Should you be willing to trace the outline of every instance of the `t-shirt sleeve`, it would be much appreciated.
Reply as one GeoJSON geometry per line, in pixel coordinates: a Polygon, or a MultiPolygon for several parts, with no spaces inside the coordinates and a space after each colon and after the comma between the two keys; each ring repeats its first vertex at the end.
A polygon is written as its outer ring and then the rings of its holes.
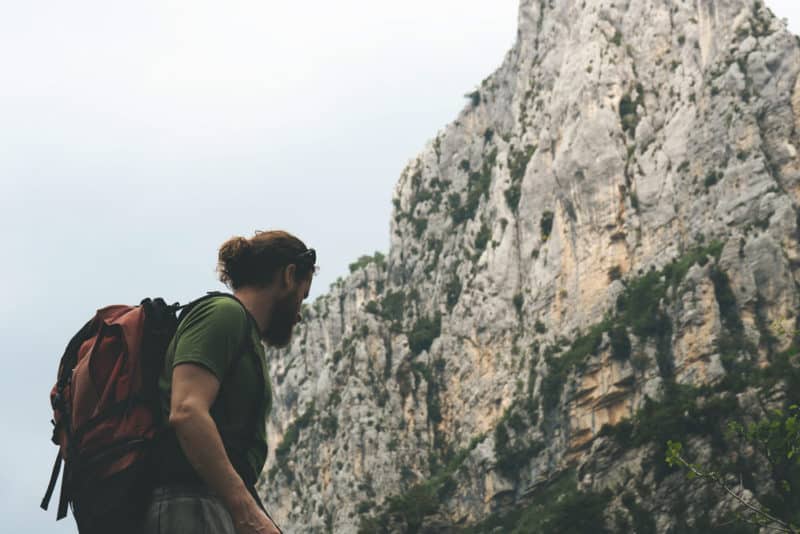
{"type": "Polygon", "coordinates": [[[240,304],[226,296],[207,300],[196,305],[178,327],[173,367],[186,363],[198,364],[208,369],[222,382],[234,356],[240,347],[247,327],[248,319],[240,304]]]}

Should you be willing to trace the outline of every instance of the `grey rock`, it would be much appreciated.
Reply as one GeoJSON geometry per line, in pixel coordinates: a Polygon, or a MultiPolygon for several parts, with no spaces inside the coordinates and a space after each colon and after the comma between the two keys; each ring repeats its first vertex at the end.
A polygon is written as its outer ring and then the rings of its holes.
{"type": "MultiPolygon", "coordinates": [[[[661,304],[672,323],[669,357],[677,382],[688,385],[717,384],[727,373],[718,346],[728,327],[711,266],[726,272],[744,335],[766,362],[766,335],[775,336],[775,351],[787,348],[796,322],[800,258],[798,251],[800,52],[795,37],[750,0],[719,2],[638,1],[624,7],[599,0],[520,1],[518,40],[498,69],[479,85],[480,104],[468,100],[463,110],[403,171],[394,190],[389,250],[384,262],[370,264],[337,283],[311,306],[289,349],[269,352],[276,404],[268,422],[271,451],[259,489],[286,533],[315,532],[355,533],[361,520],[398,495],[442,472],[446,450],[468,452],[451,476],[454,485],[424,528],[476,522],[514,503],[566,468],[578,467],[582,487],[623,488],[631,479],[651,489],[654,501],[668,501],[682,487],[674,474],[658,485],[645,461],[650,449],[617,450],[598,435],[603,426],[630,418],[647,399],[662,400],[666,389],[655,341],[631,335],[632,355],[628,364],[613,361],[608,337],[588,365],[568,374],[557,406],[547,414],[542,404],[545,380],[574,339],[615,311],[617,300],[635,280],[699,247],[722,242],[721,259],[689,266],[686,276],[661,304]],[[495,429],[503,417],[530,401],[537,422],[509,435],[511,445],[542,442],[512,481],[498,472],[495,429]],[[291,428],[297,439],[284,458],[274,452],[291,428]],[[314,405],[314,415],[302,429],[295,424],[314,405]]],[[[678,520],[667,506],[651,509],[660,533],[678,520]]],[[[701,440],[691,446],[702,455],[711,451],[701,440]]],[[[393,517],[392,530],[403,531],[402,521],[393,517]]]]}

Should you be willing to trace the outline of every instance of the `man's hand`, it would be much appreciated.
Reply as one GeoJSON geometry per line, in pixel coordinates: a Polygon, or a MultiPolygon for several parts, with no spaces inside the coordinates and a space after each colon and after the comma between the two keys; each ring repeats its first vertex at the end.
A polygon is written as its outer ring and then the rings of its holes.
{"type": "Polygon", "coordinates": [[[241,506],[233,506],[231,511],[237,534],[281,534],[281,532],[269,517],[251,500],[249,502],[245,501],[241,506]]]}

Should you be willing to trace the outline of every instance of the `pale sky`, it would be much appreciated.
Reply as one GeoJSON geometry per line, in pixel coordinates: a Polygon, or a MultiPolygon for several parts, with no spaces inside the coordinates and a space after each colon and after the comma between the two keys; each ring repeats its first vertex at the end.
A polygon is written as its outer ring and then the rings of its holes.
{"type": "MultiPolygon", "coordinates": [[[[49,444],[50,414],[47,398],[64,344],[97,307],[111,303],[135,303],[149,295],[182,302],[220,286],[214,274],[217,246],[229,236],[284,227],[317,249],[322,268],[311,295],[320,295],[361,254],[388,250],[392,189],[402,169],[466,104],[465,95],[497,68],[516,37],[517,0],[407,0],[401,3],[370,0],[283,2],[243,0],[145,0],[125,3],[84,0],[63,3],[32,0],[7,5],[0,22],[0,233],[5,259],[0,266],[7,288],[0,310],[0,333],[7,363],[0,381],[5,432],[0,451],[0,514],[3,533],[73,533],[73,519],[54,524],[56,501],[47,514],[38,509],[57,447],[49,444]]],[[[800,33],[800,7],[795,0],[767,1],[779,17],[788,17],[792,32],[800,33]]]]}

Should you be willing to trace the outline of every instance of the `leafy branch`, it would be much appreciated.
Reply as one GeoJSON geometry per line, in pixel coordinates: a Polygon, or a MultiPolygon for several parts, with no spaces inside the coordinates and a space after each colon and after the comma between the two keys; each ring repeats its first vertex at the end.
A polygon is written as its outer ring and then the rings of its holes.
{"type": "MultiPolygon", "coordinates": [[[[765,456],[771,466],[775,483],[785,496],[793,496],[795,491],[800,490],[797,484],[791,484],[788,479],[793,479],[792,472],[800,463],[800,407],[793,405],[786,410],[774,410],[762,419],[745,426],[735,421],[728,424],[728,438],[740,438],[744,443],[748,443],[765,456]]],[[[740,478],[739,488],[731,488],[726,481],[726,477],[721,473],[697,463],[690,462],[683,454],[683,447],[681,443],[669,440],[667,444],[667,450],[665,460],[668,465],[682,468],[688,470],[687,477],[691,480],[700,479],[715,485],[741,504],[745,511],[736,513],[737,519],[756,526],[769,528],[774,531],[795,534],[800,534],[800,529],[790,519],[776,517],[770,509],[758,501],[750,492],[746,492],[740,478]]]]}
{"type": "Polygon", "coordinates": [[[770,527],[775,531],[793,534],[797,534],[800,530],[791,525],[784,522],[770,514],[768,509],[762,505],[754,498],[747,498],[741,481],[737,491],[729,487],[720,473],[703,468],[700,464],[691,463],[682,456],[682,444],[678,442],[668,441],[666,461],[670,466],[677,466],[688,470],[687,476],[690,480],[699,479],[715,484],[741,504],[748,510],[747,514],[736,513],[737,519],[759,527],[770,527]]]}

